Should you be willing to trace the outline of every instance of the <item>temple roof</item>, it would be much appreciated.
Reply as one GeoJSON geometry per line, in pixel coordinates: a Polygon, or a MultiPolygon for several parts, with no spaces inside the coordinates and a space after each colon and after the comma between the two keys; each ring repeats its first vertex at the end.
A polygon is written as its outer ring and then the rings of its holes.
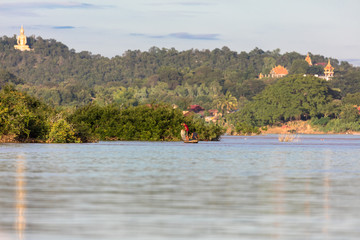
{"type": "Polygon", "coordinates": [[[312,64],[313,66],[312,61],[310,57],[308,52],[306,59],[305,57],[305,61],[308,62],[309,66],[312,66],[312,64]]]}
{"type": "Polygon", "coordinates": [[[334,70],[334,66],[333,68],[330,63],[330,59],[329,58],[327,66],[323,69],[326,71],[333,71],[334,70]]]}
{"type": "Polygon", "coordinates": [[[271,74],[286,75],[288,74],[288,72],[286,68],[280,65],[279,65],[275,67],[271,70],[271,74]]]}

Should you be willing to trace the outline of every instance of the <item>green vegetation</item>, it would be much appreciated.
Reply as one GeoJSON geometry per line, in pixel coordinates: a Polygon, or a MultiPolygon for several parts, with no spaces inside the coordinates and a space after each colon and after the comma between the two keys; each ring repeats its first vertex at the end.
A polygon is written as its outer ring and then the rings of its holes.
{"type": "Polygon", "coordinates": [[[84,51],[77,53],[63,44],[52,39],[48,40],[37,37],[28,37],[28,43],[34,51],[22,52],[15,50],[16,38],[3,36],[0,40],[0,86],[2,96],[0,103],[0,135],[5,136],[13,136],[20,141],[24,139],[34,139],[51,142],[82,142],[113,139],[128,140],[174,141],[179,139],[178,132],[182,121],[186,122],[197,131],[203,140],[217,139],[223,132],[223,126],[232,126],[233,131],[243,134],[258,133],[261,127],[283,124],[293,120],[311,120],[312,125],[324,131],[344,132],[358,130],[359,114],[356,106],[360,106],[360,68],[332,58],[331,63],[335,69],[335,78],[327,82],[311,75],[323,75],[323,67],[315,64],[328,62],[324,56],[310,54],[314,65],[309,67],[304,60],[306,56],[295,52],[280,54],[280,50],[266,51],[256,48],[249,52],[235,52],[226,47],[210,51],[193,49],[185,51],[153,47],[146,51],[127,51],[121,56],[107,58],[84,51]],[[216,109],[221,113],[218,122],[221,126],[205,123],[203,119],[195,115],[185,118],[180,111],[188,109],[191,104],[201,105],[205,110],[216,109]],[[284,65],[289,71],[289,75],[281,79],[257,78],[259,73],[268,74],[274,65],[284,65]],[[170,105],[178,105],[179,110],[174,110],[170,105]]]}
{"type": "Polygon", "coordinates": [[[254,97],[252,101],[247,104],[237,112],[229,116],[230,121],[235,125],[236,131],[244,134],[257,133],[260,127],[276,125],[280,125],[293,120],[311,120],[311,124],[319,129],[320,131],[336,133],[350,131],[360,131],[360,114],[357,108],[360,104],[359,94],[349,94],[342,99],[339,91],[330,87],[330,82],[312,76],[294,75],[290,75],[279,80],[254,97]]]}
{"type": "Polygon", "coordinates": [[[47,142],[52,143],[80,143],[81,139],[76,137],[75,134],[75,128],[64,119],[60,118],[54,122],[53,123],[48,136],[47,142]]]}
{"type": "MultiPolygon", "coordinates": [[[[281,54],[279,49],[272,51],[266,51],[256,48],[248,53],[231,51],[228,47],[211,50],[201,50],[193,49],[185,51],[153,47],[143,52],[138,50],[126,51],[123,55],[110,58],[94,55],[85,51],[77,53],[63,44],[52,39],[48,40],[37,37],[28,37],[28,43],[34,51],[28,52],[19,52],[12,47],[16,42],[16,38],[3,36],[0,40],[0,67],[18,77],[23,82],[16,82],[17,88],[56,106],[83,106],[92,102],[96,102],[101,105],[119,103],[125,106],[133,106],[156,103],[164,103],[175,104],[185,110],[189,104],[198,104],[207,109],[218,108],[218,99],[229,93],[239,101],[250,100],[272,82],[271,80],[258,80],[259,73],[268,74],[272,67],[279,64],[284,66],[295,73],[303,73],[306,69],[307,73],[318,74],[319,66],[311,67],[304,66],[304,60],[305,56],[294,52],[281,54]]],[[[339,71],[347,72],[352,68],[360,86],[360,73],[348,64],[332,60],[333,66],[339,71]]],[[[313,62],[327,62],[324,56],[311,55],[313,62]]],[[[354,76],[340,74],[347,79],[354,76]]],[[[350,90],[345,85],[337,88],[350,90]]]]}
{"type": "Polygon", "coordinates": [[[90,104],[75,111],[69,118],[70,122],[79,129],[90,129],[89,136],[97,136],[102,140],[113,140],[168,141],[177,141],[181,140],[179,135],[181,128],[181,123],[186,122],[190,127],[190,132],[197,131],[199,135],[199,140],[217,140],[224,132],[223,128],[214,124],[205,123],[203,119],[199,119],[195,117],[191,117],[185,118],[179,109],[174,109],[170,106],[165,104],[145,105],[134,107],[124,108],[120,108],[116,105],[112,105],[102,106],[90,104]]]}
{"type": "Polygon", "coordinates": [[[305,120],[316,117],[320,117],[324,115],[325,107],[336,98],[335,94],[328,85],[326,81],[313,76],[291,75],[278,80],[275,84],[269,86],[262,92],[253,98],[253,101],[249,104],[245,110],[249,112],[256,121],[256,125],[261,126],[275,124],[281,122],[286,122],[292,120],[305,120]]]}
{"type": "Polygon", "coordinates": [[[46,116],[51,113],[51,109],[39,101],[27,94],[16,91],[12,86],[5,86],[0,92],[0,136],[12,136],[18,140],[22,140],[31,138],[34,139],[45,139],[50,126],[46,116]]]}
{"type": "Polygon", "coordinates": [[[191,127],[191,131],[198,131],[200,140],[218,140],[225,130],[218,125],[205,123],[204,119],[199,119],[195,116],[185,118],[180,110],[174,109],[170,106],[164,104],[146,105],[124,108],[115,104],[103,106],[92,104],[79,108],[72,113],[58,112],[25,93],[20,92],[7,85],[0,93],[0,136],[2,141],[38,142],[59,143],[68,143],[91,142],[99,140],[119,140],[162,141],[180,141],[181,122],[186,122],[191,127]]]}

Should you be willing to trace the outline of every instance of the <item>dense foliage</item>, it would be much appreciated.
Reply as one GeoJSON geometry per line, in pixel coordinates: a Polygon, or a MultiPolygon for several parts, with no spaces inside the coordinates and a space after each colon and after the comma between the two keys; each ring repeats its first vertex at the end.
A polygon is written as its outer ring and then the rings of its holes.
{"type": "Polygon", "coordinates": [[[205,123],[203,119],[192,117],[185,118],[180,110],[174,109],[170,106],[162,104],[158,105],[144,105],[135,107],[123,108],[117,104],[102,106],[94,104],[88,105],[78,109],[74,112],[69,114],[65,112],[58,112],[25,93],[19,92],[10,86],[6,86],[0,93],[0,135],[1,141],[6,141],[6,139],[13,141],[33,141],[55,143],[65,143],[88,142],[100,140],[140,140],[163,141],[175,141],[180,140],[181,123],[186,121],[193,131],[197,131],[201,140],[217,140],[223,133],[223,128],[217,125],[205,123]]]}
{"type": "Polygon", "coordinates": [[[341,99],[341,94],[338,90],[330,88],[330,82],[312,76],[296,75],[291,75],[278,80],[253,98],[254,99],[237,112],[228,117],[233,124],[237,132],[246,133],[258,132],[260,127],[271,125],[280,125],[293,120],[311,120],[312,125],[319,128],[319,130],[327,132],[345,132],[349,130],[356,131],[360,131],[360,116],[358,108],[360,104],[360,94],[348,94],[345,98],[341,99]]]}
{"type": "MultiPolygon", "coordinates": [[[[294,52],[280,54],[280,50],[266,51],[256,48],[249,52],[239,52],[232,51],[227,47],[211,50],[202,50],[192,49],[185,51],[153,47],[144,52],[137,50],[127,51],[121,56],[116,56],[111,59],[86,52],[77,53],[63,44],[52,39],[48,40],[40,37],[28,37],[29,46],[35,51],[25,52],[16,51],[13,47],[16,42],[16,38],[3,36],[0,40],[0,68],[4,68],[24,81],[16,83],[19,88],[56,105],[85,105],[91,102],[96,102],[103,105],[111,103],[120,103],[126,106],[134,106],[146,104],[165,102],[171,104],[175,104],[184,109],[190,104],[198,104],[208,109],[217,107],[217,99],[229,92],[233,96],[239,101],[249,100],[264,89],[272,81],[268,79],[263,80],[257,79],[258,73],[268,74],[272,67],[279,64],[283,65],[292,73],[324,74],[321,66],[308,67],[304,60],[305,56],[294,52]]],[[[342,83],[349,81],[360,86],[360,71],[343,61],[340,65],[337,60],[332,60],[332,64],[335,68],[341,82],[335,79],[336,87],[341,88],[343,96],[348,92],[354,93],[355,89],[350,89],[347,84],[342,83]]],[[[327,62],[323,56],[310,54],[314,63],[327,62]]]]}
{"type": "Polygon", "coordinates": [[[27,94],[16,91],[13,87],[7,86],[0,91],[0,135],[12,136],[18,140],[30,138],[39,139],[44,139],[49,129],[48,114],[51,114],[51,110],[44,104],[27,94]]]}
{"type": "Polygon", "coordinates": [[[97,136],[103,140],[139,140],[162,141],[180,141],[181,122],[186,122],[190,127],[190,132],[196,131],[199,135],[199,140],[211,140],[218,139],[224,133],[223,128],[215,124],[205,123],[203,119],[198,119],[195,117],[185,118],[179,109],[174,109],[170,106],[163,104],[136,106],[138,107],[120,108],[116,105],[108,105],[103,107],[98,105],[91,104],[83,107],[74,112],[69,118],[72,123],[79,129],[90,129],[89,136],[97,136]]]}
{"type": "Polygon", "coordinates": [[[248,53],[231,51],[228,47],[211,50],[202,50],[192,49],[185,51],[153,47],[146,51],[130,50],[119,56],[108,58],[85,51],[77,53],[63,44],[52,39],[48,40],[40,37],[28,37],[28,43],[34,51],[24,52],[13,49],[17,38],[4,36],[0,38],[0,89],[13,84],[20,92],[8,89],[3,90],[4,97],[1,101],[1,135],[13,134],[20,138],[36,138],[59,142],[92,141],[96,139],[178,140],[179,122],[186,121],[198,131],[203,139],[217,138],[222,130],[221,126],[205,124],[202,118],[194,116],[190,120],[183,117],[178,110],[173,110],[169,105],[176,105],[182,110],[186,110],[190,104],[198,104],[207,110],[217,108],[222,115],[218,122],[227,126],[234,125],[233,131],[242,133],[259,132],[259,127],[284,123],[293,120],[311,120],[312,124],[327,131],[338,131],[357,130],[360,84],[360,68],[332,59],[331,63],[335,69],[335,77],[328,82],[315,77],[304,77],[304,75],[323,75],[323,64],[328,60],[323,56],[310,54],[314,66],[309,66],[304,60],[305,56],[295,52],[280,54],[280,50],[266,51],[256,48],[248,53]],[[275,65],[284,65],[291,73],[284,79],[258,78],[259,73],[268,74],[275,65]],[[57,109],[67,109],[62,114],[36,100],[41,99],[57,109]],[[34,108],[30,101],[37,102],[34,108]],[[74,114],[71,109],[77,109],[74,114]]]}

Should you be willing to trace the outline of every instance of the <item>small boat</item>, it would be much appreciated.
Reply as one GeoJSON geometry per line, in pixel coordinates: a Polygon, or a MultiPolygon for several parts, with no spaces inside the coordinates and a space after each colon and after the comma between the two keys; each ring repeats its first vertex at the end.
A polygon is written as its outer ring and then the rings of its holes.
{"type": "Polygon", "coordinates": [[[181,130],[181,137],[184,143],[197,143],[199,142],[197,133],[193,133],[196,135],[194,137],[197,139],[189,139],[186,134],[185,131],[186,130],[181,130]]]}

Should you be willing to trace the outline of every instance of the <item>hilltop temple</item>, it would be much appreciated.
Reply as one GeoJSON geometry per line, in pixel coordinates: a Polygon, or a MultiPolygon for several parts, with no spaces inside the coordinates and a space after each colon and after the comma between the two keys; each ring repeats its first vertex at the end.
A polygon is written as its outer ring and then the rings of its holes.
{"type": "MultiPolygon", "coordinates": [[[[334,76],[334,66],[333,68],[330,62],[330,59],[329,59],[327,64],[322,62],[321,63],[317,63],[314,65],[319,66],[323,66],[324,68],[324,76],[322,76],[314,75],[316,76],[323,79],[327,80],[327,81],[332,79],[334,76]]],[[[312,61],[308,53],[306,59],[305,57],[305,61],[310,65],[308,66],[313,66],[312,61]]]]}
{"type": "Polygon", "coordinates": [[[17,38],[17,45],[14,45],[14,48],[21,51],[29,51],[31,50],[27,44],[26,46],[27,42],[27,39],[24,33],[24,29],[22,25],[20,31],[20,35],[17,38]]]}
{"type": "MultiPolygon", "coordinates": [[[[261,73],[258,76],[259,79],[266,78],[278,78],[286,76],[288,74],[288,70],[283,66],[279,65],[271,69],[270,74],[265,75],[261,73]]],[[[315,66],[320,66],[324,67],[324,75],[321,76],[315,75],[314,76],[324,79],[328,81],[332,79],[334,76],[334,67],[331,66],[330,59],[329,59],[327,64],[327,66],[325,62],[315,63],[315,66]]],[[[306,62],[308,63],[309,67],[313,66],[313,64],[310,56],[309,53],[308,53],[305,59],[306,62]]]]}

